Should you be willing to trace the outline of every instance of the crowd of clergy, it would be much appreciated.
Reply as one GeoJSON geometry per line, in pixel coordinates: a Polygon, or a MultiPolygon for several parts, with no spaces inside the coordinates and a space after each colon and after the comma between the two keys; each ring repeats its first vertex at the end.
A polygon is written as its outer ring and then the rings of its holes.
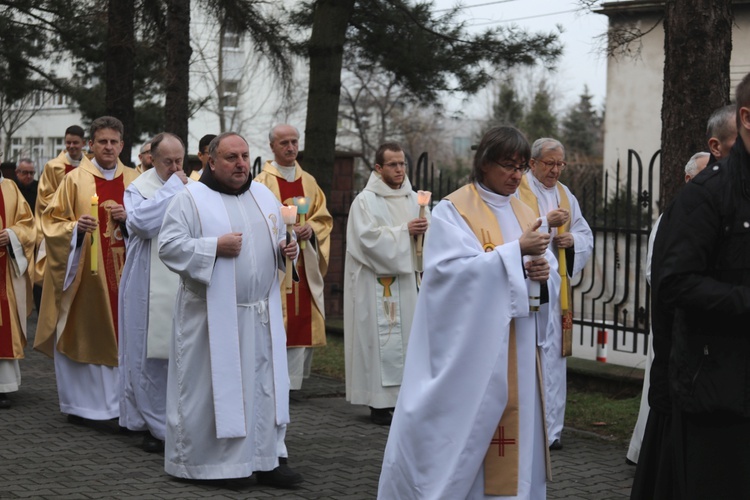
{"type": "MultiPolygon", "coordinates": [[[[120,160],[124,131],[121,121],[107,116],[92,121],[85,155],[85,131],[76,125],[65,130],[65,151],[45,165],[39,179],[33,209],[16,183],[0,177],[0,408],[12,407],[8,394],[20,390],[20,371],[34,286],[42,292],[34,348],[53,358],[61,412],[74,424],[114,423],[118,429],[143,434],[143,450],[164,453],[167,474],[194,480],[256,477],[260,484],[293,489],[304,479],[289,466],[285,437],[290,420],[289,391],[298,390],[309,375],[314,349],[326,345],[323,282],[328,266],[332,221],[323,191],[298,162],[300,132],[286,123],[272,128],[268,138],[273,157],[252,180],[248,142],[234,131],[201,138],[195,167],[185,168],[186,146],[174,133],[159,133],[140,149],[138,168],[127,168],[120,160]]],[[[546,483],[551,477],[549,450],[561,449],[566,397],[566,358],[572,352],[572,278],[583,269],[593,250],[593,235],[574,194],[558,179],[567,166],[564,145],[550,137],[530,142],[514,127],[495,127],[486,132],[478,145],[469,182],[431,207],[430,192],[415,192],[408,178],[406,154],[397,142],[385,142],[376,152],[374,170],[351,206],[346,231],[344,329],[347,402],[368,407],[372,423],[391,426],[377,496],[384,499],[463,498],[546,498],[546,483]]],[[[743,184],[750,137],[750,76],[737,88],[737,103],[713,124],[735,117],[740,134],[733,146],[720,141],[716,154],[693,157],[685,180],[697,178],[664,219],[662,244],[654,228],[647,257],[664,265],[654,271],[661,289],[679,292],[659,299],[670,305],[671,321],[704,334],[699,342],[683,342],[684,370],[689,373],[693,346],[738,361],[704,335],[705,321],[690,316],[703,298],[735,315],[748,315],[746,302],[726,297],[732,294],[749,295],[742,276],[731,275],[733,262],[709,273],[713,289],[693,263],[709,254],[723,262],[742,251],[716,256],[711,240],[681,233],[680,218],[699,199],[706,200],[706,229],[718,216],[731,251],[747,239],[748,222],[733,231],[734,221],[744,221],[747,192],[730,187],[743,184]],[[716,288],[721,279],[736,287],[716,288]],[[707,163],[712,174],[697,175],[707,163]],[[684,245],[679,256],[670,248],[684,245]]],[[[744,401],[730,402],[710,392],[711,380],[693,392],[678,393],[675,427],[694,435],[701,454],[723,421],[711,412],[738,411],[731,421],[745,438],[744,401]]],[[[663,476],[642,481],[636,491],[691,483],[691,478],[653,467],[663,476]]],[[[663,432],[667,410],[653,399],[643,442],[663,432]]],[[[651,394],[665,384],[664,357],[655,336],[651,394]]],[[[648,463],[664,461],[661,437],[648,450],[648,463]]],[[[744,468],[737,443],[718,447],[744,468]]],[[[704,458],[697,462],[723,478],[731,476],[704,458]]],[[[729,375],[708,365],[703,376],[722,380],[729,375]]]]}

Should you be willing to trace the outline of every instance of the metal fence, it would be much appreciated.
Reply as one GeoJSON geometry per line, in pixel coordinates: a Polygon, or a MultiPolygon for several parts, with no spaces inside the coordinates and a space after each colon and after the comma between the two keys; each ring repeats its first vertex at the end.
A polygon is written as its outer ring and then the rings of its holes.
{"type": "MultiPolygon", "coordinates": [[[[656,204],[655,180],[659,172],[660,155],[658,151],[650,158],[646,166],[635,150],[629,150],[624,168],[619,161],[613,171],[603,171],[601,167],[584,166],[590,175],[578,175],[568,179],[568,186],[575,195],[594,234],[594,250],[585,268],[572,282],[575,311],[574,321],[579,345],[595,346],[598,330],[606,330],[612,334],[612,348],[623,353],[637,353],[639,349],[645,354],[648,343],[643,340],[650,330],[650,290],[645,278],[645,269],[648,237],[658,210],[656,204]]],[[[414,164],[409,163],[409,177],[415,190],[420,189],[432,191],[432,205],[468,181],[464,178],[457,179],[437,169],[429,161],[427,153],[423,153],[414,164]]],[[[577,168],[573,164],[569,170],[577,168]]]]}

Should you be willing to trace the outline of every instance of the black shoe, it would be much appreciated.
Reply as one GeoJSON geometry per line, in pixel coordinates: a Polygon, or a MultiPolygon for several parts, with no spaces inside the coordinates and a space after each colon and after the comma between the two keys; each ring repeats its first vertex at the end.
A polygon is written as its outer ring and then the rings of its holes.
{"type": "Polygon", "coordinates": [[[556,439],[550,444],[549,449],[552,450],[562,450],[563,448],[563,446],[560,440],[558,439],[556,439]]]}
{"type": "Polygon", "coordinates": [[[374,408],[370,407],[371,413],[370,418],[372,423],[379,425],[391,425],[393,415],[390,409],[386,408],[374,408]]]}
{"type": "Polygon", "coordinates": [[[0,409],[10,409],[12,405],[10,400],[7,396],[6,393],[0,393],[0,409]]]}
{"type": "Polygon", "coordinates": [[[149,453],[160,453],[164,451],[164,441],[160,440],[156,438],[150,433],[146,433],[143,440],[142,447],[143,450],[149,453]]]}
{"type": "Polygon", "coordinates": [[[271,471],[258,471],[254,472],[259,484],[266,485],[278,488],[291,489],[295,487],[304,481],[302,475],[292,470],[287,464],[287,458],[283,457],[279,457],[279,466],[271,471]]]}
{"type": "Polygon", "coordinates": [[[88,419],[75,415],[71,414],[67,414],[67,422],[76,425],[88,425],[89,423],[88,419]]]}
{"type": "Polygon", "coordinates": [[[636,466],[637,464],[637,463],[633,461],[628,458],[627,457],[625,463],[630,466],[636,466]]]}

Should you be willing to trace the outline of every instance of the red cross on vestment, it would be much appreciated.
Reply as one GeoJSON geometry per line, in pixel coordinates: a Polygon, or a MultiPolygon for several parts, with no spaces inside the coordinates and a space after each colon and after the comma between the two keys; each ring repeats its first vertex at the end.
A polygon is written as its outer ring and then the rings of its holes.
{"type": "Polygon", "coordinates": [[[498,437],[491,440],[491,445],[498,445],[498,456],[505,457],[505,445],[516,445],[516,439],[505,439],[505,430],[504,426],[500,426],[498,430],[498,437]]]}

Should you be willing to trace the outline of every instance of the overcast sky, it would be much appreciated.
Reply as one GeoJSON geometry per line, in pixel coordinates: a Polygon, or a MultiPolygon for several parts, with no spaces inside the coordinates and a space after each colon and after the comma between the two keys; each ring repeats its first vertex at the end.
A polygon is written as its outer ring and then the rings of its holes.
{"type": "Polygon", "coordinates": [[[606,32],[607,24],[606,16],[590,13],[576,0],[435,0],[436,11],[458,5],[462,6],[461,15],[471,26],[480,31],[489,27],[514,24],[529,30],[547,32],[556,30],[556,25],[562,25],[564,31],[561,36],[561,40],[564,45],[564,53],[557,66],[557,72],[553,75],[556,91],[564,101],[564,105],[577,101],[586,84],[594,98],[593,103],[598,109],[603,106],[606,90],[606,59],[602,52],[601,41],[596,38],[606,32]]]}

